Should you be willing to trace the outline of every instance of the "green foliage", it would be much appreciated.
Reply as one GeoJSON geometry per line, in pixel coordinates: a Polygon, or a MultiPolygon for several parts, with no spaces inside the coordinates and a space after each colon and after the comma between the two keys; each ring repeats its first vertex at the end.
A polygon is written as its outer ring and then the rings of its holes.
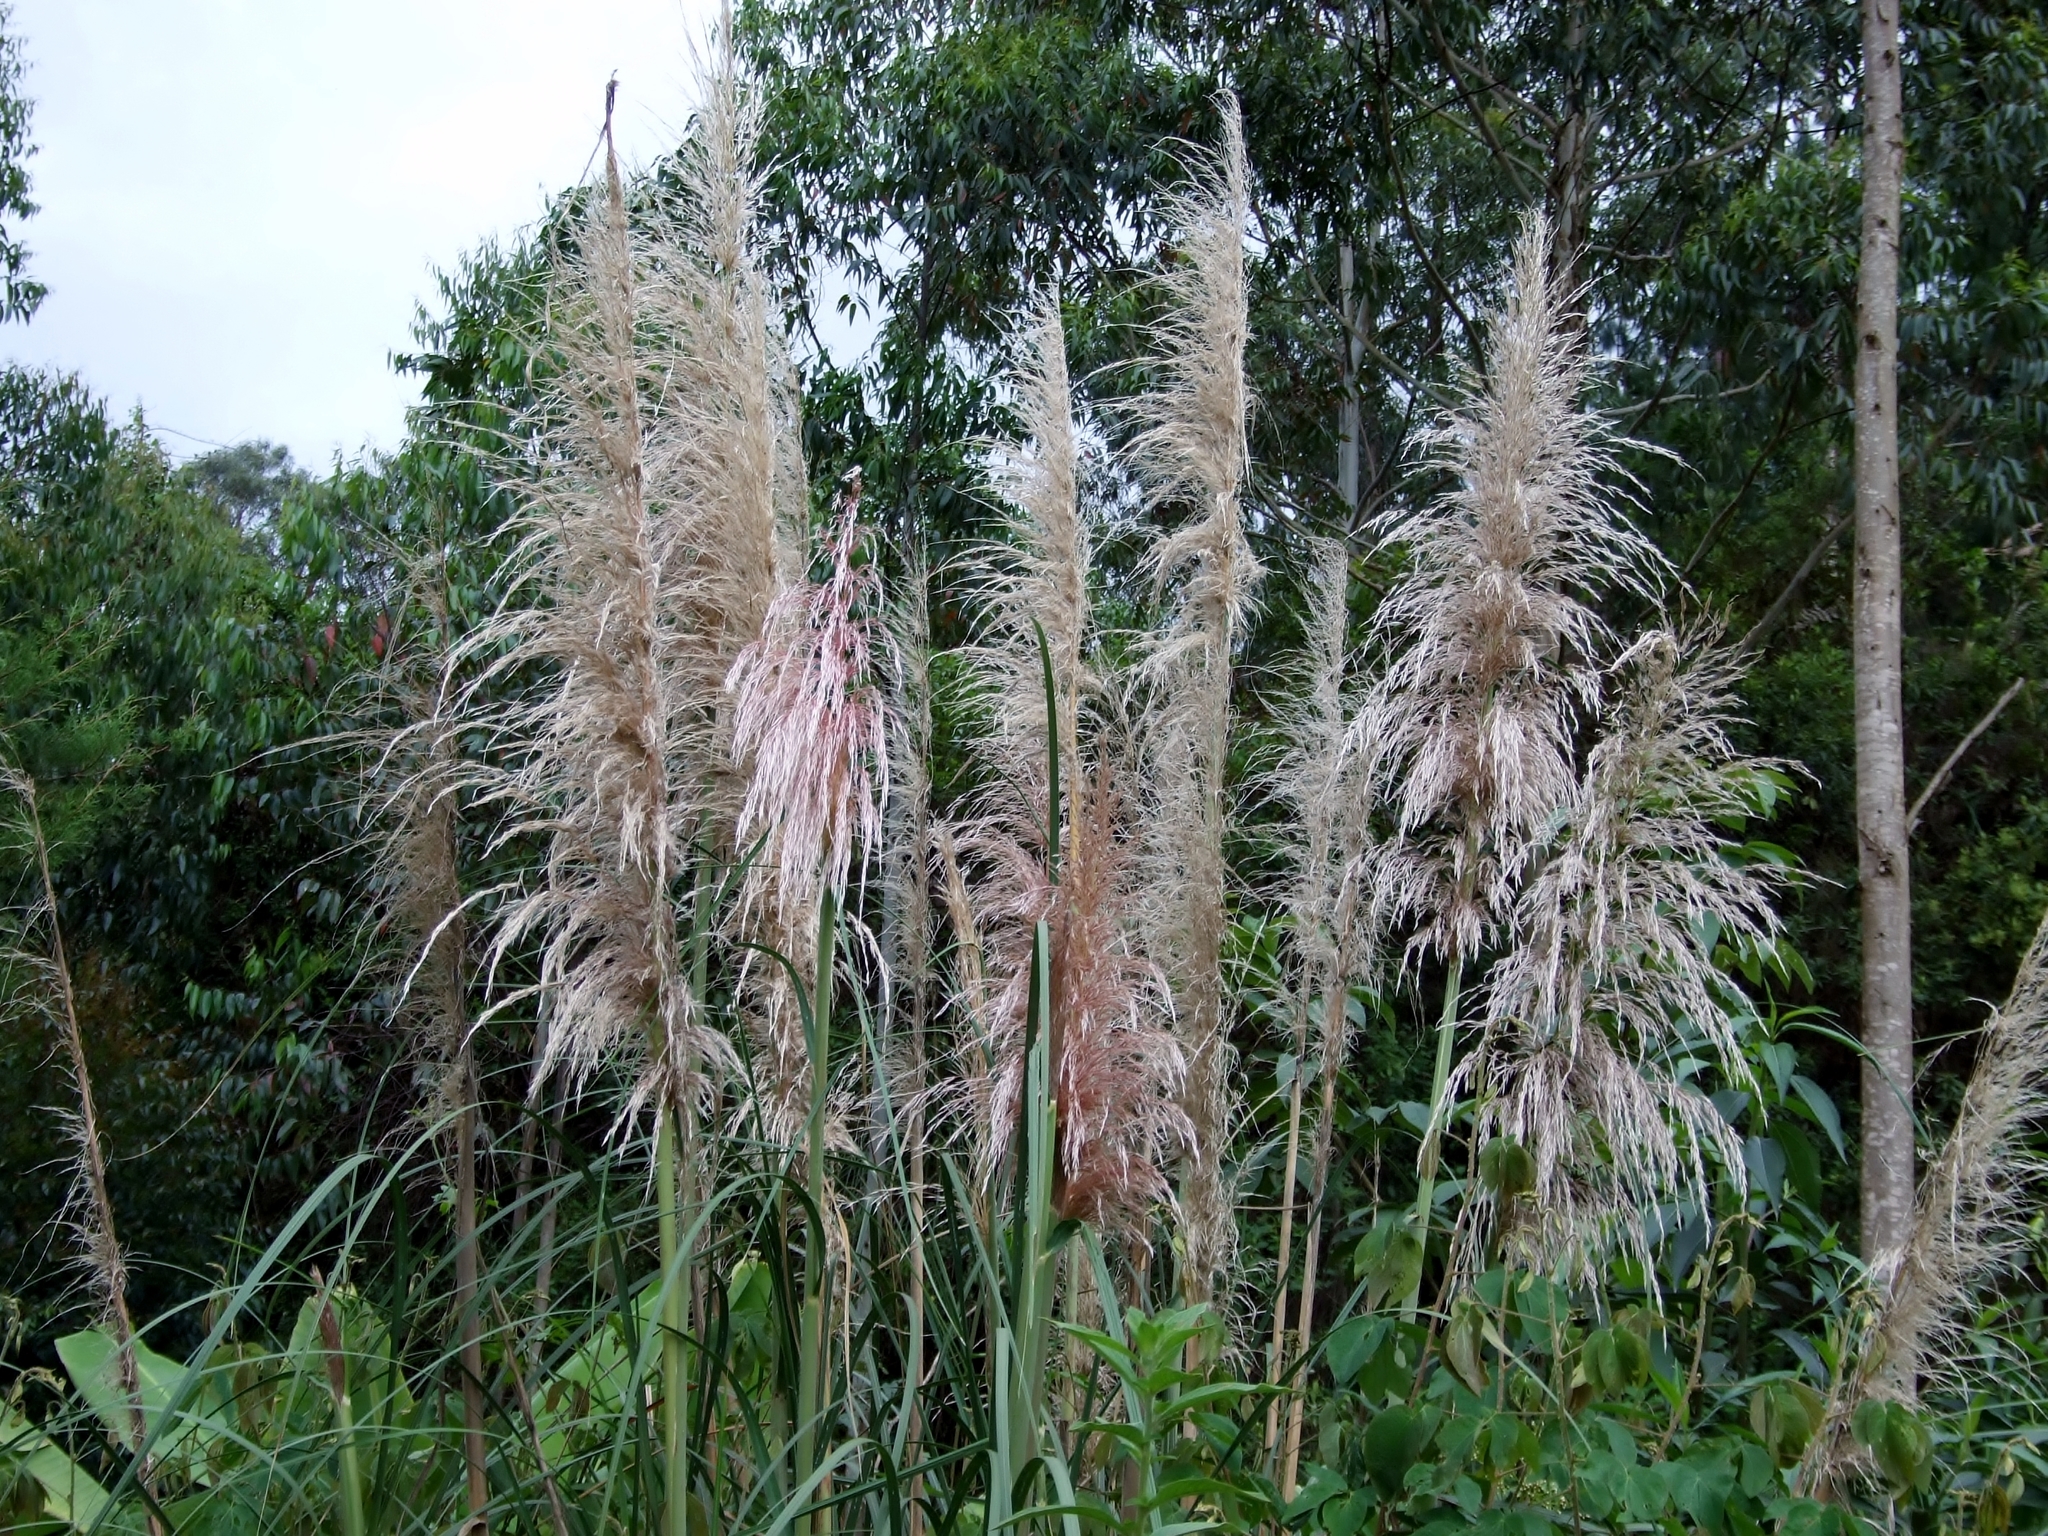
{"type": "MultiPolygon", "coordinates": [[[[940,1142],[914,1191],[894,1079],[907,1028],[880,982],[845,986],[823,1067],[880,1107],[806,1169],[737,1135],[725,1140],[683,1296],[665,1292],[646,1146],[613,1117],[622,1083],[601,1076],[578,1101],[529,1097],[536,1010],[522,997],[477,1032],[485,1090],[480,1299],[492,1528],[556,1533],[646,1529],[673,1502],[663,1412],[686,1404],[690,1529],[926,1529],[1539,1534],[1557,1529],[1858,1536],[1892,1513],[1915,1529],[2035,1530],[2043,1519],[2041,1261],[1985,1302],[1955,1387],[1829,1419],[1866,1298],[1854,1251],[1855,1009],[1845,395],[1858,220],[1854,29],[1845,8],[1575,5],[860,6],[755,0],[738,17],[766,110],[773,257],[795,320],[816,339],[830,273],[879,324],[868,356],[806,358],[807,452],[815,485],[858,465],[889,531],[888,579],[928,567],[937,638],[972,632],[957,556],[988,524],[979,442],[1007,423],[996,367],[1009,316],[1035,285],[1058,282],[1092,434],[1121,442],[1116,403],[1146,381],[1137,343],[1174,136],[1205,142],[1219,85],[1243,97],[1256,185],[1253,538],[1276,575],[1246,649],[1233,773],[1248,790],[1282,741],[1276,679],[1300,621],[1291,588],[1305,529],[1349,538],[1355,618],[1386,588],[1372,518],[1429,490],[1413,434],[1466,360],[1509,230],[1533,201],[1575,219],[1590,324],[1626,429],[1678,455],[1637,454],[1642,523],[1736,635],[1756,630],[1747,746],[1788,762],[1755,785],[1769,837],[1740,852],[1807,871],[1781,950],[1715,952],[1745,1020],[1746,1081],[1687,1068],[1741,1140],[1742,1167],[1714,1169],[1714,1208],[1659,1211],[1652,1259],[1559,1278],[1423,1240],[1409,1213],[1429,1079],[1430,973],[1350,993],[1351,1059],[1296,1059],[1286,925],[1250,877],[1232,953],[1249,1108],[1235,1148],[1250,1318],[1169,1304],[1168,1264],[1050,1220],[1045,1123],[1009,1165],[1033,1198],[1008,1206],[940,1142]],[[1262,1369],[1285,1203],[1298,1264],[1306,1189],[1281,1156],[1289,1089],[1328,1084],[1334,1100],[1323,1253],[1311,1347],[1262,1369]],[[1847,1428],[1872,1479],[1820,1503],[1800,1471],[1817,1442],[1847,1428]],[[1298,1407],[1303,1468],[1283,1489],[1281,1455],[1298,1407]],[[1355,495],[1338,473],[1345,438],[1360,456],[1355,495]]],[[[537,238],[449,274],[401,364],[424,397],[403,450],[316,481],[261,443],[172,466],[139,424],[116,426],[77,379],[0,371],[0,742],[53,791],[55,846],[140,1312],[158,1317],[137,1355],[150,1448],[136,1457],[102,1333],[83,1325],[48,1236],[63,1199],[44,1106],[61,1100],[39,1024],[17,1010],[0,1027],[0,1246],[28,1323],[0,1423],[0,1527],[144,1530],[142,1488],[181,1531],[451,1529],[466,1517],[450,1183],[363,917],[373,884],[345,753],[310,746],[389,715],[390,659],[430,620],[465,635],[501,602],[516,484],[498,451],[545,381],[543,275],[573,198],[537,238]]],[[[1909,171],[1903,362],[1910,780],[1916,791],[2015,676],[2048,677],[2042,478],[2048,432],[2048,33],[2018,4],[1920,0],[1908,7],[1909,171]]],[[[1931,1040],[1974,1030],[2048,901],[2048,768],[2037,682],[2008,707],[1929,802],[1914,851],[1921,1024],[1931,1040]]],[[[0,21],[0,315],[35,307],[16,221],[30,213],[18,46],[0,21]]],[[[1509,1139],[1470,1145],[1471,1104],[1453,1108],[1440,1209],[1480,1196],[1528,1221],[1534,1158],[1509,1139]]],[[[468,828],[460,856],[483,915],[534,866],[530,845],[468,828]]],[[[1135,629],[1151,601],[1129,522],[1107,524],[1101,609],[1135,629]]],[[[943,811],[971,792],[958,743],[978,718],[940,691],[932,776],[943,811]]],[[[1250,792],[1240,871],[1277,869],[1266,804],[1250,792]]],[[[1928,1061],[1929,1131],[1947,1124],[1963,1050],[1928,1061]]],[[[736,975],[709,964],[705,1008],[742,1040],[736,975]]],[[[1089,492],[1120,512],[1133,489],[1096,453],[1089,492]]],[[[872,894],[851,918],[884,935],[897,913],[872,894]]],[[[535,975],[518,948],[495,959],[508,992],[535,975]]]]}
{"type": "MultiPolygon", "coordinates": [[[[164,1267],[139,1270],[139,1299],[165,1306],[224,1253],[223,1239],[250,1216],[259,1229],[295,1203],[318,1145],[351,1102],[339,1056],[317,1036],[348,985],[347,871],[322,864],[340,840],[334,783],[298,744],[322,728],[330,696],[369,638],[366,617],[305,580],[306,564],[331,515],[305,485],[261,540],[175,470],[141,429],[115,431],[75,380],[10,371],[0,378],[0,425],[11,470],[0,515],[0,677],[0,734],[12,759],[45,786],[62,916],[113,1149],[113,1184],[129,1242],[164,1267]],[[265,1175],[251,1191],[247,1171],[267,1140],[265,1175]],[[124,1154],[157,1148],[146,1167],[124,1154]]],[[[0,1157],[14,1173],[0,1208],[0,1245],[27,1254],[62,1205],[64,1171],[41,1154],[54,1125],[45,1106],[65,1101],[39,1018],[15,1011],[0,1028],[0,1157]]],[[[35,1309],[39,1353],[62,1288],[53,1273],[15,1278],[35,1309]]]]}
{"type": "Polygon", "coordinates": [[[35,148],[30,137],[31,103],[23,92],[24,74],[20,35],[15,29],[11,6],[0,6],[0,321],[27,321],[38,309],[47,291],[44,285],[27,274],[28,250],[20,236],[19,223],[37,212],[37,205],[29,199],[30,185],[26,163],[35,148]]]}

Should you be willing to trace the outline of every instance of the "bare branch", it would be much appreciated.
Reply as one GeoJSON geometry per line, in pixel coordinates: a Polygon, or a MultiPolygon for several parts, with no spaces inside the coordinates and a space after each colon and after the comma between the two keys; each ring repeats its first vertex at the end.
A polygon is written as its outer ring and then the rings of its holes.
{"type": "Polygon", "coordinates": [[[1907,820],[1909,834],[1917,829],[1925,807],[1944,785],[1954,768],[1971,747],[1990,727],[2011,701],[2025,689],[2028,679],[2023,676],[2013,682],[1949,754],[1909,808],[1907,820]]]}
{"type": "Polygon", "coordinates": [[[1785,616],[1798,593],[1827,552],[1851,522],[1853,514],[1845,511],[1832,522],[1812,548],[1779,596],[1763,616],[1744,636],[1737,649],[1753,652],[1785,616]]]}

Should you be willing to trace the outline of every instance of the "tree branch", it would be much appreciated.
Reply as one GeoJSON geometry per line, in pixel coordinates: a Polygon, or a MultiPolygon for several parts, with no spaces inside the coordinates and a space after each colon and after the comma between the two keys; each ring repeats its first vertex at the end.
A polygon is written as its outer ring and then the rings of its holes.
{"type": "Polygon", "coordinates": [[[2028,679],[2021,677],[2012,683],[1949,754],[1912,804],[1907,813],[1908,834],[1916,830],[1926,806],[1944,785],[1953,770],[1972,745],[1985,733],[2011,701],[2025,689],[2028,679]]]}
{"type": "Polygon", "coordinates": [[[1844,512],[1834,520],[1815,544],[1779,596],[1758,622],[1745,634],[1738,648],[1753,652],[1784,617],[1801,588],[1836,540],[1853,519],[1853,512],[1844,512]]]}
{"type": "Polygon", "coordinates": [[[1679,572],[1680,581],[1686,580],[1718,538],[1745,498],[1763,466],[1786,435],[1796,398],[1788,391],[1770,439],[1753,457],[1748,470],[1737,489],[1712,519],[1692,553],[1679,572]]]}

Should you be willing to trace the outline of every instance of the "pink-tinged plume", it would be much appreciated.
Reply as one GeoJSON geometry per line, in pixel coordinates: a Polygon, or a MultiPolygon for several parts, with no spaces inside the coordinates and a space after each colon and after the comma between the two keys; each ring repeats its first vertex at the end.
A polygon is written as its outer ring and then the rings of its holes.
{"type": "MultiPolygon", "coordinates": [[[[878,588],[876,567],[859,559],[865,531],[858,521],[858,479],[848,487],[830,547],[831,571],[823,583],[792,583],[772,600],[761,637],[742,651],[727,681],[734,698],[733,755],[746,783],[737,825],[740,848],[751,858],[742,901],[750,920],[794,963],[809,953],[824,892],[844,895],[857,842],[864,859],[880,842],[879,802],[887,794],[888,726],[884,693],[872,681],[878,588]]],[[[767,1124],[793,1133],[806,1112],[807,1051],[798,1014],[782,980],[764,973],[768,1083],[767,1124]]]]}

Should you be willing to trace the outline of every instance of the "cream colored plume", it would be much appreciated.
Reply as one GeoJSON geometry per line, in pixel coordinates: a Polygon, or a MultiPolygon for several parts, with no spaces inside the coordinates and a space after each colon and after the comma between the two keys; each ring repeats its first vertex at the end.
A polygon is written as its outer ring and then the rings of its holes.
{"type": "Polygon", "coordinates": [[[701,835],[728,854],[744,792],[744,765],[735,768],[728,677],[742,650],[763,637],[775,596],[808,573],[810,546],[798,392],[754,233],[761,178],[755,162],[760,112],[741,87],[729,25],[720,32],[718,57],[700,79],[701,104],[694,132],[677,156],[682,193],[652,227],[647,310],[664,339],[659,411],[650,423],[649,452],[660,475],[665,514],[682,532],[669,577],[689,615],[675,663],[707,726],[688,742],[687,768],[708,799],[701,835]]]}
{"type": "Polygon", "coordinates": [[[1234,1257],[1237,1225],[1221,1162],[1236,1112],[1230,1028],[1221,968],[1227,913],[1226,823],[1232,651],[1261,573],[1244,535],[1241,499],[1248,467],[1247,433],[1251,402],[1243,364],[1248,325],[1244,240],[1250,209],[1242,127],[1236,100],[1221,96],[1222,148],[1193,156],[1191,185],[1168,201],[1168,217],[1177,234],[1176,258],[1162,275],[1168,301],[1154,328],[1156,386],[1133,407],[1139,428],[1131,449],[1155,505],[1180,512],[1183,521],[1160,536],[1147,558],[1167,613],[1146,661],[1151,688],[1146,710],[1147,948],[1168,978],[1188,1066],[1183,1102],[1195,1139],[1178,1190],[1184,1293],[1194,1300],[1210,1295],[1234,1257]]]}
{"type": "Polygon", "coordinates": [[[1486,975],[1484,1042],[1454,1079],[1454,1090],[1480,1092],[1475,1137],[1507,1136],[1530,1150],[1537,1180],[1518,1236],[1532,1264],[1591,1272],[1614,1241],[1647,1262],[1652,1212],[1677,1194],[1695,1209],[1710,1209],[1715,1164],[1741,1178],[1739,1139],[1683,1063],[1705,1056],[1735,1086],[1751,1085],[1737,1034],[1748,1005],[1715,961],[1717,946],[1767,951],[1780,931],[1773,903],[1785,877],[1779,864],[1742,857],[1728,829],[1750,815],[1756,776],[1777,765],[1745,756],[1734,747],[1736,660],[1708,630],[1654,631],[1639,639],[1611,673],[1613,699],[1579,781],[1555,809],[1555,834],[1538,846],[1511,920],[1516,939],[1486,975]]]}
{"type": "Polygon", "coordinates": [[[973,1025],[964,1053],[984,1179],[996,1172],[1017,1124],[1034,930],[1043,920],[1051,940],[1052,1065],[1060,1140],[1054,1195],[1059,1213],[1084,1219],[1111,1236],[1142,1241],[1153,1210],[1170,1196],[1163,1168],[1189,1141],[1178,1099],[1183,1056],[1167,1024],[1159,973],[1136,948],[1137,867],[1130,816],[1118,775],[1116,712],[1094,655],[1091,532],[1078,500],[1079,450],[1058,300],[1046,293],[1020,317],[1012,382],[1023,435],[993,449],[994,479],[1008,506],[1006,537],[976,557],[987,619],[967,658],[993,727],[974,747],[988,785],[969,819],[942,837],[963,991],[973,1025]],[[1048,744],[1057,739],[1061,782],[1053,795],[1048,744]],[[963,853],[977,870],[971,891],[959,865],[963,853]]]}
{"type": "Polygon", "coordinates": [[[1670,572],[1626,516],[1620,440],[1579,399],[1589,380],[1583,328],[1550,265],[1551,230],[1532,215],[1516,247],[1507,300],[1486,334],[1483,370],[1427,445],[1446,488],[1432,501],[1384,520],[1384,541],[1405,551],[1409,566],[1375,613],[1373,639],[1383,665],[1351,728],[1361,788],[1392,814],[1395,836],[1365,848],[1354,871],[1369,900],[1369,930],[1405,939],[1407,965],[1432,952],[1449,963],[1440,1057],[1475,1012],[1482,1034],[1436,1094],[1438,1131],[1446,1105],[1471,1095],[1476,1141],[1507,1136],[1534,1155],[1538,1189],[1504,1213],[1479,1189],[1460,1224],[1457,1264],[1479,1265],[1496,1230],[1520,1245],[1523,1262],[1586,1273],[1616,1241],[1644,1257],[1652,1213],[1675,1198],[1704,1207],[1716,1164],[1742,1179],[1739,1148],[1695,1076],[1704,1062],[1737,1087],[1748,1083],[1734,1018],[1746,1006],[1714,962],[1715,940],[1762,949],[1776,938],[1777,866],[1736,857],[1727,827],[1750,814],[1758,776],[1775,765],[1741,755],[1731,738],[1737,665],[1710,629],[1653,627],[1623,646],[1596,607],[1618,593],[1658,609],[1670,572]]]}
{"type": "Polygon", "coordinates": [[[992,695],[998,731],[1023,757],[1017,768],[1039,773],[1043,766],[1046,697],[1037,634],[1043,632],[1052,668],[1062,762],[1070,768],[1078,762],[1080,710],[1101,685],[1090,668],[1092,539],[1078,501],[1079,451],[1058,295],[1048,290],[1020,316],[1011,381],[1022,432],[1018,442],[999,444],[993,456],[993,481],[1006,509],[1006,540],[980,552],[976,565],[989,622],[973,657],[992,695]]]}
{"type": "Polygon", "coordinates": [[[1599,705],[1601,661],[1615,649],[1595,602],[1616,589],[1653,599],[1665,570],[1661,558],[1616,506],[1609,486],[1620,480],[1613,441],[1598,417],[1579,406],[1590,366],[1569,293],[1547,265],[1552,236],[1546,219],[1532,215],[1516,247],[1507,299],[1486,335],[1483,372],[1467,380],[1463,401],[1424,440],[1428,461],[1446,481],[1440,495],[1381,520],[1382,545],[1406,551],[1407,569],[1373,616],[1373,642],[1386,661],[1373,697],[1361,711],[1352,739],[1397,818],[1400,834],[1369,877],[1381,924],[1396,927],[1422,916],[1416,942],[1446,956],[1474,955],[1502,920],[1553,811],[1576,792],[1574,734],[1599,705]]]}
{"type": "Polygon", "coordinates": [[[750,247],[752,130],[727,38],[718,66],[704,83],[704,110],[680,161],[686,214],[628,207],[627,190],[607,136],[604,174],[551,273],[543,396],[519,435],[538,474],[514,484],[528,496],[519,588],[465,649],[494,659],[484,676],[528,667],[553,680],[543,694],[493,721],[518,767],[494,792],[514,806],[509,830],[546,839],[544,880],[507,907],[491,946],[495,959],[532,932],[542,939],[541,985],[552,1022],[541,1073],[561,1063],[577,1081],[620,1052],[641,1064],[633,1105],[702,1100],[708,1067],[730,1067],[729,1046],[702,1018],[679,955],[678,925],[689,921],[691,850],[730,848],[743,790],[729,766],[733,715],[725,678],[743,648],[758,638],[782,579],[781,514],[801,481],[791,462],[792,411],[768,337],[766,288],[750,247]]]}

